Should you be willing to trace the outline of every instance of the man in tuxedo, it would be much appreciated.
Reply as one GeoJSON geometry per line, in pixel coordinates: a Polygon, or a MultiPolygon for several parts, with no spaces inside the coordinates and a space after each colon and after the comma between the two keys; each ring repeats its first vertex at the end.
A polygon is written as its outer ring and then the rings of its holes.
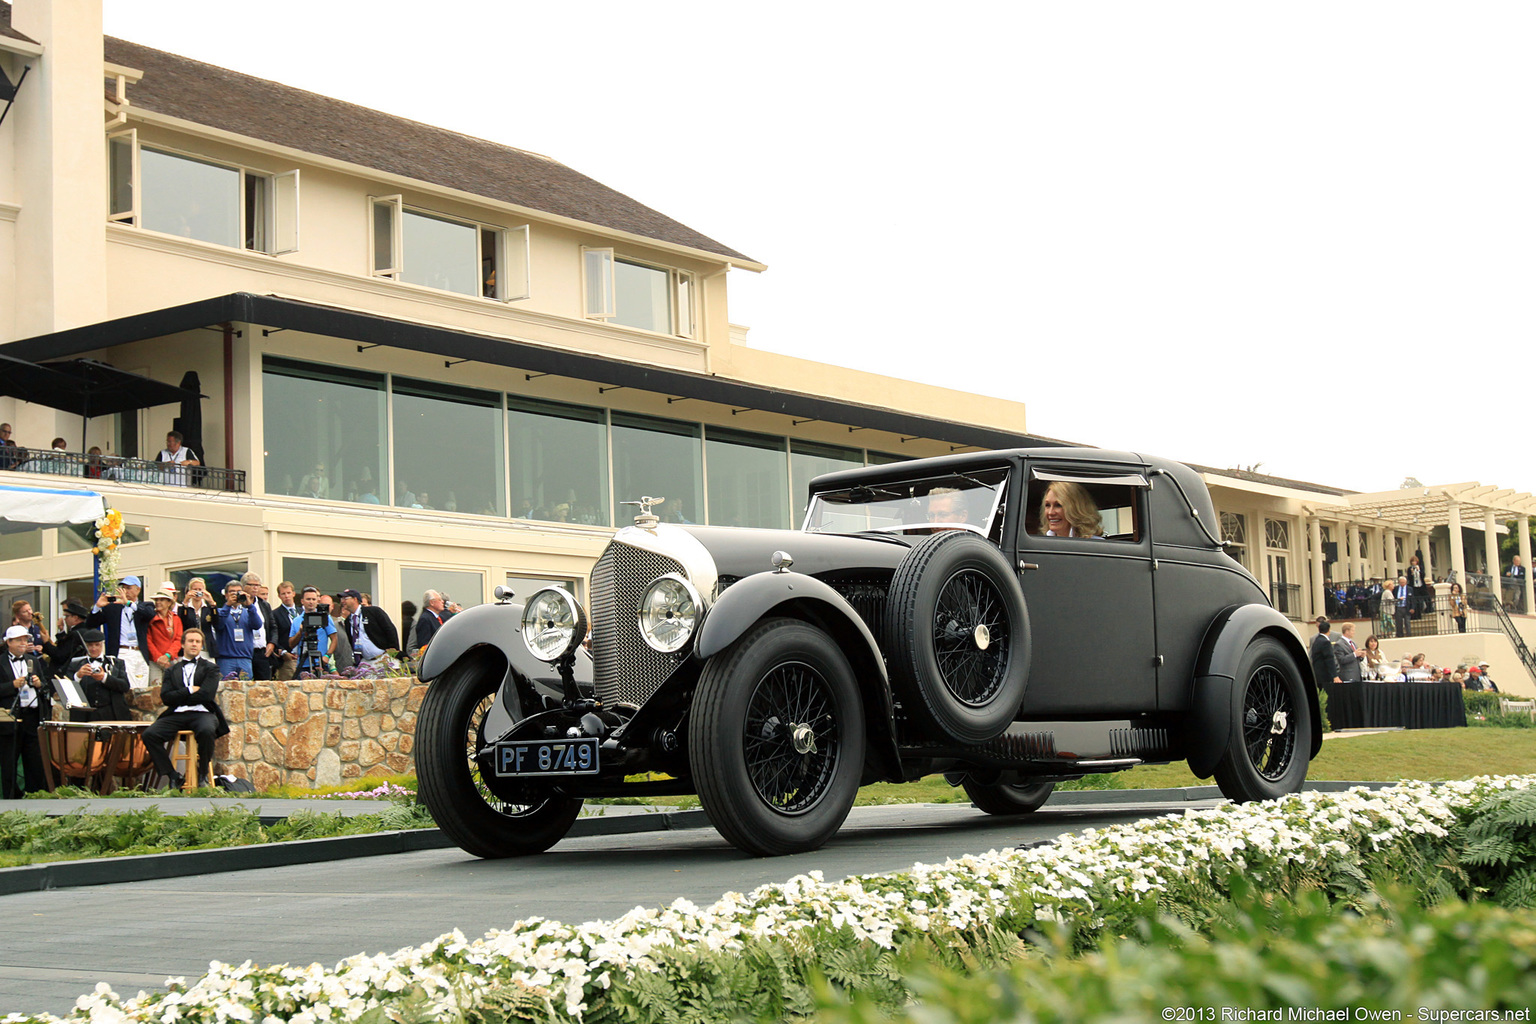
{"type": "Polygon", "coordinates": [[[24,792],[33,792],[45,789],[44,771],[38,735],[39,722],[48,714],[49,706],[43,674],[34,655],[29,652],[32,637],[26,626],[16,625],[8,628],[5,634],[6,652],[0,659],[0,711],[8,711],[14,721],[0,721],[0,795],[5,799],[20,799],[24,788],[18,786],[16,775],[17,757],[21,758],[25,777],[24,792]]]}
{"type": "Polygon", "coordinates": [[[216,740],[231,731],[216,699],[220,678],[216,667],[200,657],[204,642],[202,630],[192,629],[183,634],[183,657],[164,671],[160,697],[165,709],[143,735],[145,747],[161,776],[169,780],[173,789],[180,789],[185,780],[173,767],[167,748],[181,730],[194,732],[198,749],[197,781],[200,785],[207,780],[216,740]]]}
{"type": "Polygon", "coordinates": [[[375,606],[362,604],[360,592],[349,588],[341,593],[348,635],[352,645],[356,663],[376,658],[387,651],[400,649],[400,641],[397,629],[385,610],[375,606]]]}
{"type": "Polygon", "coordinates": [[[89,705],[88,709],[71,709],[70,721],[123,721],[136,720],[126,700],[131,686],[122,660],[106,655],[105,636],[101,630],[87,629],[80,635],[86,645],[86,655],[72,660],[65,674],[76,681],[89,705]]]}
{"type": "Polygon", "coordinates": [[[1525,611],[1524,605],[1525,601],[1524,582],[1527,571],[1519,555],[1514,555],[1506,576],[1514,582],[1511,610],[1521,613],[1525,611]]]}
{"type": "Polygon", "coordinates": [[[1354,623],[1345,623],[1341,628],[1339,639],[1333,641],[1339,680],[1343,682],[1361,682],[1363,678],[1361,663],[1364,655],[1356,645],[1353,638],[1355,627],[1354,623]]]}
{"type": "Polygon", "coordinates": [[[1320,615],[1316,620],[1318,635],[1313,638],[1309,651],[1315,682],[1319,687],[1326,683],[1341,683],[1337,658],[1329,634],[1330,621],[1325,617],[1320,615]]]}

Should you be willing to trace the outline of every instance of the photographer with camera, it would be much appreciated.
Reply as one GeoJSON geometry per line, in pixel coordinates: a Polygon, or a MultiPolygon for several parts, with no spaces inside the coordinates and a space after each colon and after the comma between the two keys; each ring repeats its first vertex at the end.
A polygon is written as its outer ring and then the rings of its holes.
{"type": "Polygon", "coordinates": [[[215,639],[215,656],[219,673],[223,677],[243,674],[249,678],[252,673],[252,657],[258,633],[265,625],[258,608],[254,606],[239,580],[230,580],[225,587],[226,602],[210,617],[215,639]]]}
{"type": "Polygon", "coordinates": [[[321,604],[319,590],[311,585],[302,591],[300,613],[293,616],[290,631],[290,645],[297,658],[297,671],[320,675],[329,670],[337,644],[337,632],[330,614],[330,604],[321,604]]]}
{"type": "Polygon", "coordinates": [[[66,674],[78,683],[88,707],[70,708],[70,721],[131,721],[136,719],[127,702],[130,686],[128,675],[121,660],[106,654],[106,637],[100,629],[85,629],[80,635],[86,646],[86,655],[72,660],[66,674]]]}

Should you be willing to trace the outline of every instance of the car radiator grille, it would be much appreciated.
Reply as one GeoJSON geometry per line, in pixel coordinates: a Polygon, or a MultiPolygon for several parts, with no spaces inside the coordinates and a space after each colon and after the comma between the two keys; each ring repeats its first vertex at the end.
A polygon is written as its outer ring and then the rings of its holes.
{"type": "Polygon", "coordinates": [[[655,651],[640,636],[637,617],[639,600],[650,583],[660,576],[672,573],[686,575],[681,564],[662,555],[621,543],[612,543],[595,564],[591,576],[592,610],[592,651],[596,697],[605,704],[644,704],[678,665],[679,657],[655,651]]]}

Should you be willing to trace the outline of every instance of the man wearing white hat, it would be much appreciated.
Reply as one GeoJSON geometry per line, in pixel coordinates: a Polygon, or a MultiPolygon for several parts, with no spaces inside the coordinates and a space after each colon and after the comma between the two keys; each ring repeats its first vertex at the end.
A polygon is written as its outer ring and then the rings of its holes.
{"type": "Polygon", "coordinates": [[[25,792],[39,791],[45,788],[42,759],[38,736],[38,726],[49,706],[40,668],[29,650],[31,645],[30,633],[26,626],[14,625],[5,631],[6,652],[0,659],[0,794],[6,799],[17,799],[25,792]],[[23,762],[24,786],[18,786],[16,772],[18,754],[23,762]]]}

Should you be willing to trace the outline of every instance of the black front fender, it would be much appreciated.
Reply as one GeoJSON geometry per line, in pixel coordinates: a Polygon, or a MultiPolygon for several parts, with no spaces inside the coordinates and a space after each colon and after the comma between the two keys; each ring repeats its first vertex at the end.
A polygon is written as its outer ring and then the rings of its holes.
{"type": "Polygon", "coordinates": [[[870,629],[849,602],[831,586],[811,576],[787,571],[758,573],[734,583],[722,593],[708,613],[694,647],[694,657],[704,661],[724,650],[765,617],[778,614],[808,621],[827,631],[843,650],[861,683],[870,740],[869,751],[881,777],[898,782],[902,777],[896,736],[893,701],[883,655],[870,629]]]}
{"type": "Polygon", "coordinates": [[[694,654],[701,659],[708,659],[726,648],[777,607],[790,602],[818,602],[837,614],[855,630],[864,643],[864,651],[849,651],[850,661],[857,663],[866,652],[878,667],[881,681],[887,682],[884,666],[877,643],[868,626],[843,596],[827,584],[811,576],[792,572],[764,572],[743,579],[728,588],[711,608],[695,645],[694,654]]]}
{"type": "MultiPolygon", "coordinates": [[[[472,651],[494,651],[505,667],[505,677],[491,719],[500,722],[503,712],[509,724],[543,710],[542,693],[559,699],[565,692],[555,666],[535,658],[523,642],[520,631],[523,604],[482,604],[456,614],[435,633],[418,668],[418,677],[424,682],[430,682],[472,651]]],[[[573,669],[578,687],[590,694],[593,684],[592,662],[587,650],[578,648],[573,669]]]]}
{"type": "MultiPolygon", "coordinates": [[[[1232,703],[1241,659],[1250,643],[1259,636],[1271,636],[1284,645],[1305,681],[1312,679],[1307,655],[1288,619],[1268,604],[1250,604],[1230,608],[1219,614],[1207,631],[1192,682],[1190,709],[1184,733],[1184,743],[1191,772],[1201,779],[1210,776],[1228,748],[1232,723],[1232,703]]],[[[1322,745],[1321,713],[1315,686],[1305,685],[1313,725],[1309,756],[1316,757],[1322,745]]]]}

